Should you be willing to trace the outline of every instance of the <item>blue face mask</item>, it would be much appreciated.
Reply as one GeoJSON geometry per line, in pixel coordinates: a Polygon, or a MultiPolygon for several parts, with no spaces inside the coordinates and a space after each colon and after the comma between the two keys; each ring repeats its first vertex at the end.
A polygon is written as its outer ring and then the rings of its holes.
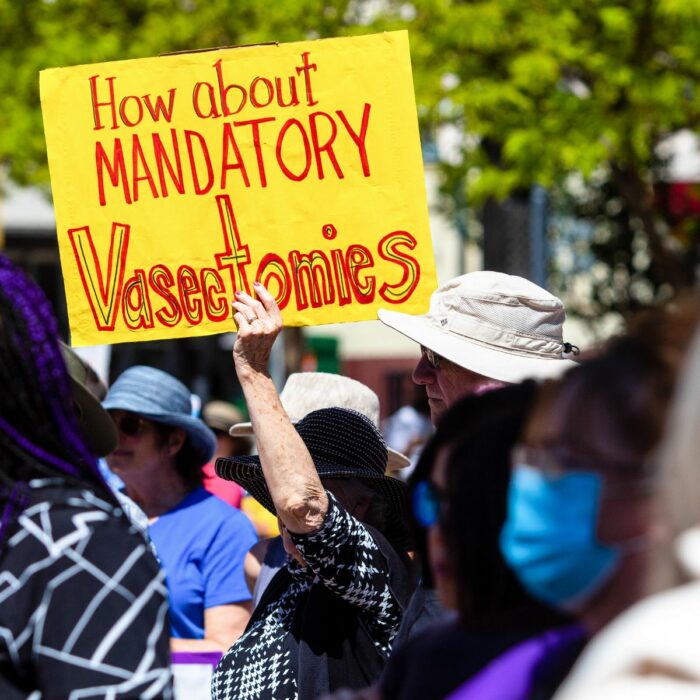
{"type": "Polygon", "coordinates": [[[595,473],[574,471],[553,477],[527,465],[518,465],[513,472],[509,489],[507,520],[501,533],[500,544],[503,556],[522,584],[533,596],[554,607],[568,611],[575,611],[595,594],[616,570],[620,556],[620,550],[597,542],[596,532],[602,485],[602,478],[595,473]]]}

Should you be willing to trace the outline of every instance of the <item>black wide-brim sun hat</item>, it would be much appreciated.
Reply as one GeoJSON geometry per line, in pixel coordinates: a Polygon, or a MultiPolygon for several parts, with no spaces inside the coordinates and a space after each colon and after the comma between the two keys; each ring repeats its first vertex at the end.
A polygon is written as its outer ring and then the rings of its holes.
{"type": "MultiPolygon", "coordinates": [[[[394,516],[402,523],[407,522],[407,488],[401,480],[385,475],[388,456],[386,444],[381,434],[369,418],[359,412],[349,409],[334,407],[310,412],[294,426],[308,449],[320,478],[358,479],[374,490],[385,496],[393,511],[394,516]]],[[[222,478],[239,484],[264,507],[272,513],[277,514],[263,474],[259,455],[218,458],[216,462],[216,474],[222,478]]]]}

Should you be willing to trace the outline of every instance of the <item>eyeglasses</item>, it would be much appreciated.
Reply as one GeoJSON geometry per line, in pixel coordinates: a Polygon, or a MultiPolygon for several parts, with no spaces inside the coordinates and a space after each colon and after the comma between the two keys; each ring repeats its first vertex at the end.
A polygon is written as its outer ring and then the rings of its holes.
{"type": "Polygon", "coordinates": [[[432,369],[437,370],[440,366],[441,361],[443,360],[442,356],[436,353],[432,350],[427,347],[420,345],[421,352],[432,369]]]}
{"type": "Polygon", "coordinates": [[[429,481],[424,480],[417,483],[414,488],[412,498],[413,513],[418,523],[423,527],[427,528],[433,526],[438,522],[442,508],[443,497],[437,487],[429,481]]]}
{"type": "Polygon", "coordinates": [[[134,437],[140,435],[151,422],[136,414],[127,412],[119,414],[109,413],[116,425],[119,432],[128,437],[134,437]]]}
{"type": "Polygon", "coordinates": [[[658,479],[651,461],[640,464],[633,462],[612,462],[592,455],[586,456],[578,454],[567,447],[554,445],[535,447],[519,444],[513,448],[511,455],[511,467],[526,465],[540,471],[550,478],[555,479],[571,472],[588,472],[600,474],[603,480],[603,496],[612,499],[634,498],[654,493],[658,487],[658,479]]]}

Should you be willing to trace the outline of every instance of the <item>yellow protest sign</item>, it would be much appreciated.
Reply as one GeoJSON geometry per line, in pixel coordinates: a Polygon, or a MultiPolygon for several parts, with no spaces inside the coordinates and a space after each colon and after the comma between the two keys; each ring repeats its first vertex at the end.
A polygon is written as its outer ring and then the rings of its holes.
{"type": "Polygon", "coordinates": [[[237,48],[46,70],[40,76],[41,98],[61,258],[73,345],[181,337],[235,330],[229,303],[235,290],[251,291],[253,280],[260,279],[277,298],[287,326],[373,319],[379,306],[399,305],[408,313],[423,313],[436,285],[407,35],[406,31],[378,35],[237,48]]]}

